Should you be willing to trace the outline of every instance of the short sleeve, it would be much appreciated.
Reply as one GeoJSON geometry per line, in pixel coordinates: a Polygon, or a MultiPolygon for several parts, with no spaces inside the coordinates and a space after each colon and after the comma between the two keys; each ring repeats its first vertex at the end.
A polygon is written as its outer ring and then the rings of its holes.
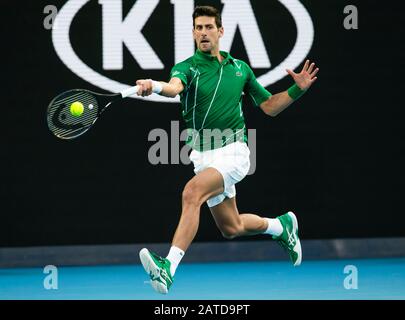
{"type": "Polygon", "coordinates": [[[187,87],[190,79],[190,67],[189,63],[185,62],[180,62],[173,67],[170,73],[170,78],[171,78],[175,77],[180,79],[184,85],[186,87],[187,87]]]}
{"type": "Polygon", "coordinates": [[[244,67],[246,70],[247,77],[246,82],[244,89],[245,94],[250,97],[255,105],[258,106],[272,96],[272,94],[261,85],[257,80],[251,68],[245,63],[244,62],[244,67]]]}

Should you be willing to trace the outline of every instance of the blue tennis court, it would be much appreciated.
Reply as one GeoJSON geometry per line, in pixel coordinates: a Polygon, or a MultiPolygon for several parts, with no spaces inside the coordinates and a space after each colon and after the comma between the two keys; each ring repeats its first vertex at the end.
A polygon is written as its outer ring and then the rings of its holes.
{"type": "Polygon", "coordinates": [[[388,259],[328,260],[305,261],[300,268],[293,268],[288,261],[263,262],[187,263],[182,264],[177,271],[174,283],[169,294],[165,296],[155,293],[148,282],[148,278],[141,265],[125,265],[70,267],[58,267],[58,289],[44,289],[44,280],[46,276],[41,268],[24,268],[0,269],[0,299],[120,299],[153,300],[161,299],[176,300],[224,300],[233,299],[256,300],[307,299],[405,299],[405,258],[386,258],[388,259]],[[345,278],[355,273],[344,273],[345,266],[354,266],[357,271],[357,289],[345,289],[345,278]]]}

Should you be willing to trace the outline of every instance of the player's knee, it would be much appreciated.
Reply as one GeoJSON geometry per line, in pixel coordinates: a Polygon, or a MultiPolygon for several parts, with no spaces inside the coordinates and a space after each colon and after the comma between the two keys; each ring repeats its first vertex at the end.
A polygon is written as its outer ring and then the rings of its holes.
{"type": "Polygon", "coordinates": [[[182,200],[183,204],[187,205],[200,206],[201,206],[201,204],[200,195],[197,187],[191,184],[187,184],[184,189],[182,195],[182,200]]]}
{"type": "Polygon", "coordinates": [[[241,225],[237,225],[233,226],[229,225],[231,226],[226,226],[221,228],[221,232],[223,237],[229,240],[231,240],[239,236],[243,233],[243,228],[241,225]]]}

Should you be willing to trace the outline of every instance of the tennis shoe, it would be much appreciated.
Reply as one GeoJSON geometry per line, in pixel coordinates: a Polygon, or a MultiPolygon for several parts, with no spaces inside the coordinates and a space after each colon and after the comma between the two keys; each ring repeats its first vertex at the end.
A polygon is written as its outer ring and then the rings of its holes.
{"type": "Polygon", "coordinates": [[[281,216],[277,217],[283,227],[283,233],[279,236],[273,236],[273,239],[277,241],[285,250],[289,255],[290,259],[294,266],[300,266],[302,259],[302,252],[300,240],[298,236],[298,222],[296,217],[293,212],[289,212],[281,216]]]}
{"type": "Polygon", "coordinates": [[[170,271],[170,266],[171,264],[169,260],[161,257],[145,248],[143,248],[139,254],[141,262],[146,272],[149,276],[151,280],[151,284],[154,290],[162,294],[167,294],[173,282],[173,278],[170,271]]]}

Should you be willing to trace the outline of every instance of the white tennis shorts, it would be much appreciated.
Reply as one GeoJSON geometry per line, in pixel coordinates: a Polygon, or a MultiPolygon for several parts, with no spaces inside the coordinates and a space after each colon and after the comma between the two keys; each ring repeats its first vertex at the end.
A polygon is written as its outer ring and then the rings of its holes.
{"type": "Polygon", "coordinates": [[[221,148],[200,152],[193,149],[189,156],[194,165],[194,172],[196,174],[210,167],[219,171],[223,177],[224,185],[224,192],[207,200],[208,207],[216,206],[225,200],[225,198],[233,198],[236,194],[235,184],[241,181],[248,173],[250,166],[250,151],[246,143],[237,141],[221,148]]]}

